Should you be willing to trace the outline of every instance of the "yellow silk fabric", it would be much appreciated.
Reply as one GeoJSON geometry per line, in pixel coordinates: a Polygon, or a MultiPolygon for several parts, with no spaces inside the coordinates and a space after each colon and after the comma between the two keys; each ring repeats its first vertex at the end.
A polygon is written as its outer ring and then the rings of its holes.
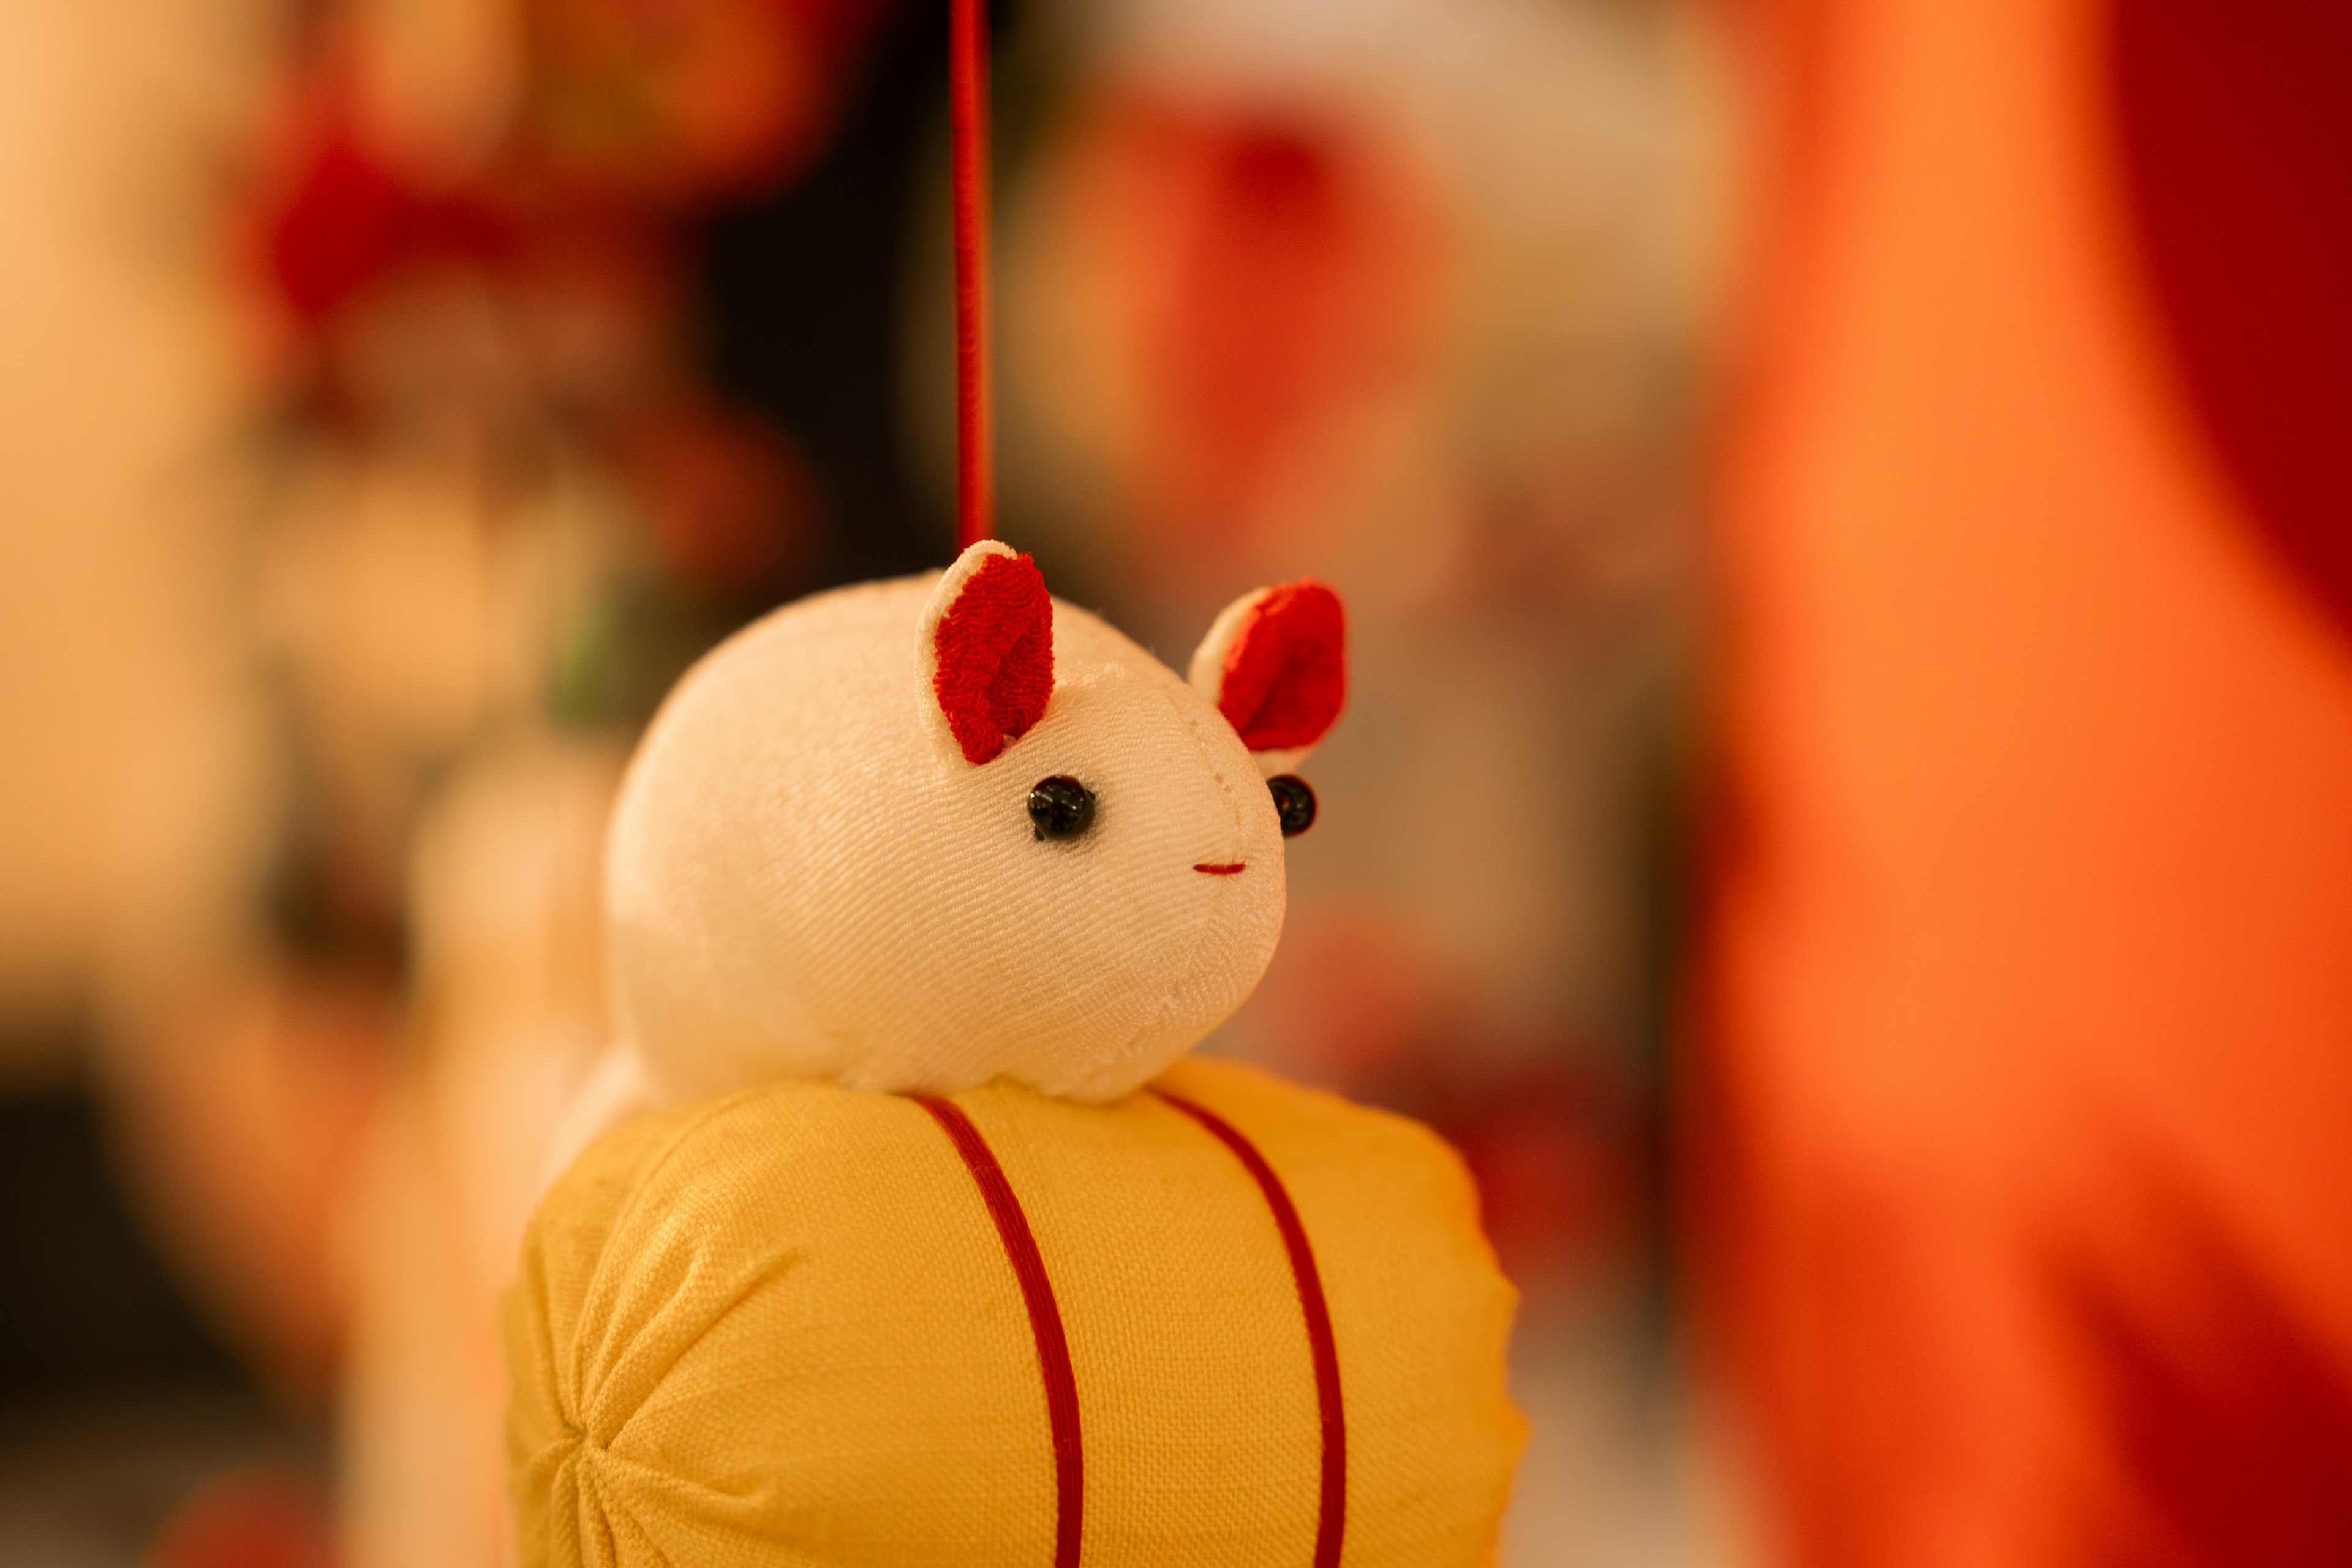
{"type": "MultiPolygon", "coordinates": [[[[532,1225],[505,1324],[514,1388],[508,1433],[523,1565],[1045,1568],[1053,1562],[1056,1479],[1038,1355],[1019,1286],[981,1194],[944,1131],[913,1100],[794,1082],[635,1121],[590,1149],[551,1194],[532,1225]]],[[[952,1097],[985,1137],[1024,1208],[1058,1301],[1076,1378],[1084,1454],[1083,1564],[1307,1566],[1314,1552],[1321,1441],[1307,1328],[1286,1252],[1265,1199],[1239,1161],[1202,1127],[1150,1092],[1090,1108],[1000,1084],[952,1097]]],[[[1192,1059],[1161,1081],[1238,1127],[1277,1172],[1301,1215],[1330,1302],[1348,1425],[1348,1568],[1488,1564],[1525,1427],[1505,1392],[1505,1350],[1514,1294],[1495,1268],[1459,1160],[1423,1128],[1230,1064],[1192,1059]]]]}

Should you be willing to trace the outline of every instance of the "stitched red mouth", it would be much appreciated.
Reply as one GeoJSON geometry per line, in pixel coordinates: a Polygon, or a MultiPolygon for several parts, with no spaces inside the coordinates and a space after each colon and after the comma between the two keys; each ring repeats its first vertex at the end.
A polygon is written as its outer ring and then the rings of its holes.
{"type": "Polygon", "coordinates": [[[1217,876],[1228,876],[1242,873],[1246,868],[1245,862],[1224,864],[1198,863],[1192,868],[1196,872],[1217,876]]]}

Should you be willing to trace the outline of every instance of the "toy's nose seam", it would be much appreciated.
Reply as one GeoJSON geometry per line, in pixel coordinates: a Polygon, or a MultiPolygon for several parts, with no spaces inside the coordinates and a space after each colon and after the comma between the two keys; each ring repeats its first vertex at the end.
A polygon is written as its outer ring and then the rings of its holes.
{"type": "Polygon", "coordinates": [[[1237,830],[1243,826],[1244,818],[1241,802],[1233,786],[1216,763],[1213,750],[1206,741],[1198,723],[1168,692],[1162,690],[1160,694],[1186,729],[1210,766],[1213,774],[1226,800],[1237,830]]]}

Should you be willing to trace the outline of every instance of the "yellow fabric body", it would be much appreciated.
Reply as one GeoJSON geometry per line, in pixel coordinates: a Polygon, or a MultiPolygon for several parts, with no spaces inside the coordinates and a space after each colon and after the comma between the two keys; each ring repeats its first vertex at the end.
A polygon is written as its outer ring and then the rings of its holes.
{"type": "MultiPolygon", "coordinates": [[[[531,1226],[504,1325],[514,1389],[508,1430],[522,1564],[1045,1567],[1053,1562],[1056,1477],[1038,1353],[1018,1282],[980,1191],[943,1129],[916,1101],[803,1081],[639,1120],[591,1147],[550,1194],[531,1226]]],[[[1057,1300],[1076,1373],[1084,1454],[1082,1563],[1091,1568],[1311,1563],[1322,1450],[1307,1331],[1287,1257],[1265,1196],[1232,1152],[1153,1093],[1084,1107],[1001,1083],[951,1097],[987,1140],[1027,1215],[1057,1300]]],[[[1525,1426],[1505,1392],[1505,1352],[1514,1293],[1496,1270],[1459,1159],[1424,1128],[1231,1064],[1189,1059],[1160,1081],[1227,1120],[1258,1147],[1297,1204],[1329,1300],[1346,1415],[1348,1568],[1489,1563],[1525,1426]]]]}

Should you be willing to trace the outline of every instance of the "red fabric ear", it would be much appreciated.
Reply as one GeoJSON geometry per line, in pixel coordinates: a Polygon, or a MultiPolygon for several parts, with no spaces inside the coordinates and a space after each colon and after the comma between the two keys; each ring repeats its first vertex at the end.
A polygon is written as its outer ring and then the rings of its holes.
{"type": "Polygon", "coordinates": [[[1251,752],[1282,751],[1317,744],[1339,716],[1346,698],[1345,624],[1342,605],[1333,589],[1317,580],[1306,579],[1267,589],[1248,611],[1226,648],[1217,705],[1251,752]]]}
{"type": "Polygon", "coordinates": [[[1032,556],[992,554],[983,558],[936,627],[934,694],[964,757],[974,765],[992,761],[1039,721],[1051,696],[1054,676],[1051,600],[1032,556]]]}

